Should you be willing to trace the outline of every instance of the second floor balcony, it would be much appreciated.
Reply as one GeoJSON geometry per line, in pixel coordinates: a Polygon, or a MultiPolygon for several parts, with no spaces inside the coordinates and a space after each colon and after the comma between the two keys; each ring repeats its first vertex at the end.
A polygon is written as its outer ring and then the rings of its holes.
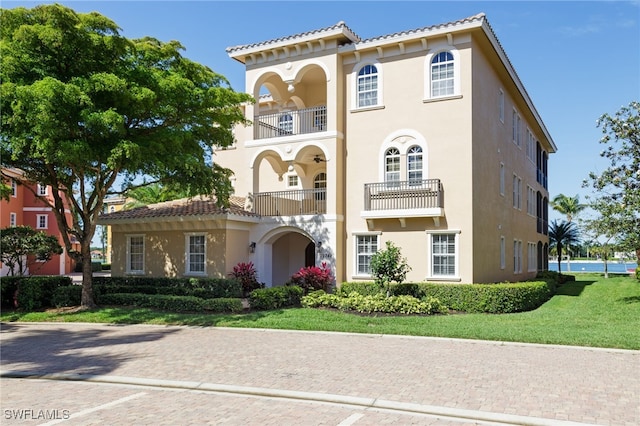
{"type": "Polygon", "coordinates": [[[360,214],[365,219],[399,218],[403,222],[404,218],[413,217],[433,217],[437,222],[437,218],[444,216],[443,193],[440,179],[428,179],[424,180],[394,181],[387,182],[369,183],[364,185],[364,211],[360,214]]]}
{"type": "Polygon", "coordinates": [[[326,214],[326,188],[317,188],[311,189],[280,191],[262,192],[254,194],[254,206],[253,211],[257,214],[264,216],[289,216],[315,214],[326,214]]]}
{"type": "Polygon", "coordinates": [[[322,132],[327,130],[327,110],[326,106],[317,106],[309,108],[261,115],[256,116],[253,123],[255,140],[260,139],[272,138],[322,132]]]}

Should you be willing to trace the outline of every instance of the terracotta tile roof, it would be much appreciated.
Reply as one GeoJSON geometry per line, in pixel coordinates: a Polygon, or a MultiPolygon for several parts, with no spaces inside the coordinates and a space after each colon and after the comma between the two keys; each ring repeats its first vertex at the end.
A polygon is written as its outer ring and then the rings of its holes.
{"type": "Polygon", "coordinates": [[[215,199],[202,197],[196,198],[186,198],[144,206],[128,210],[124,210],[102,215],[99,217],[101,222],[127,221],[131,220],[155,218],[167,218],[168,221],[171,217],[198,216],[232,215],[250,217],[259,217],[254,213],[244,209],[245,201],[245,197],[232,196],[228,199],[230,204],[228,208],[222,208],[217,205],[215,199]]]}

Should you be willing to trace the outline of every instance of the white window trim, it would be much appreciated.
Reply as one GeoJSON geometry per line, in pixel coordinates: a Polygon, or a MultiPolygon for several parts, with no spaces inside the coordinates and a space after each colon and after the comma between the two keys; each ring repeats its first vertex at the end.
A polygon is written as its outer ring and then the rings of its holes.
{"type": "Polygon", "coordinates": [[[376,61],[367,60],[357,63],[354,67],[351,79],[353,90],[352,89],[351,111],[360,111],[383,108],[384,104],[383,94],[384,92],[383,88],[384,82],[382,64],[376,61]],[[377,74],[377,104],[362,107],[358,106],[358,74],[363,67],[368,65],[376,66],[377,74]]]}
{"type": "Polygon", "coordinates": [[[513,250],[514,254],[513,258],[514,262],[513,274],[521,274],[523,270],[522,265],[523,259],[522,240],[514,239],[513,250]]]}
{"type": "Polygon", "coordinates": [[[198,232],[196,233],[185,233],[185,246],[184,250],[185,256],[185,275],[194,276],[207,276],[207,232],[198,232]],[[194,271],[196,272],[190,270],[190,252],[189,254],[190,237],[194,236],[204,236],[204,266],[203,271],[194,271]]]}
{"type": "Polygon", "coordinates": [[[144,275],[145,273],[146,242],[146,234],[127,234],[126,237],[126,260],[125,264],[126,270],[125,269],[126,274],[135,275],[144,275]],[[131,265],[131,238],[140,238],[141,236],[143,244],[142,247],[142,270],[132,270],[131,265]]]}
{"type": "Polygon", "coordinates": [[[10,226],[13,227],[17,226],[17,214],[14,212],[10,212],[10,226]]]}
{"type": "Polygon", "coordinates": [[[38,214],[37,216],[36,214],[36,229],[48,229],[48,215],[42,215],[38,214]],[[44,219],[44,226],[41,225],[41,219],[44,219]]]}
{"type": "Polygon", "coordinates": [[[459,266],[460,268],[460,238],[461,230],[426,230],[427,238],[427,260],[428,268],[426,280],[433,281],[461,281],[459,266]],[[455,254],[454,267],[455,271],[454,275],[441,275],[433,276],[433,269],[432,236],[439,234],[455,234],[455,254]]]}
{"type": "Polygon", "coordinates": [[[352,232],[353,240],[353,264],[352,279],[372,279],[373,276],[370,274],[358,274],[358,237],[363,236],[377,236],[377,247],[379,251],[381,247],[381,238],[382,232],[378,231],[363,231],[361,232],[352,232]]]}
{"type": "Polygon", "coordinates": [[[423,101],[455,99],[460,98],[462,94],[461,89],[461,73],[460,68],[461,68],[459,51],[454,46],[446,45],[428,54],[425,58],[425,64],[424,69],[425,75],[423,79],[425,83],[424,92],[424,97],[423,101]],[[444,51],[448,51],[452,54],[454,63],[454,89],[453,94],[442,96],[432,96],[431,91],[432,84],[431,77],[431,63],[434,56],[444,51]]]}
{"type": "Polygon", "coordinates": [[[18,193],[17,186],[17,181],[14,179],[12,179],[11,182],[11,186],[12,192],[11,197],[16,198],[17,196],[17,191],[18,193]]]}
{"type": "Polygon", "coordinates": [[[506,241],[504,236],[500,236],[500,269],[503,270],[506,268],[506,241]]]}
{"type": "Polygon", "coordinates": [[[48,187],[39,183],[37,185],[37,192],[38,196],[47,196],[48,194],[48,187]]]}
{"type": "Polygon", "coordinates": [[[286,187],[288,188],[295,189],[299,189],[301,184],[301,180],[297,173],[293,172],[290,172],[285,174],[286,183],[286,187]],[[290,185],[290,181],[289,178],[292,177],[296,177],[297,183],[296,185],[290,185]]]}

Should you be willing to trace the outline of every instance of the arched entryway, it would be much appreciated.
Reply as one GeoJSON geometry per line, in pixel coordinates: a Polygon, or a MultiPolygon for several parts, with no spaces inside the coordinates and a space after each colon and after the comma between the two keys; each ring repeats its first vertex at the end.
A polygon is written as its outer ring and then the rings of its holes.
{"type": "Polygon", "coordinates": [[[315,251],[315,243],[307,236],[297,232],[287,232],[277,236],[272,243],[271,258],[271,270],[272,278],[271,282],[272,286],[279,286],[283,285],[290,280],[291,276],[305,266],[311,266],[315,265],[316,252],[315,251]]]}

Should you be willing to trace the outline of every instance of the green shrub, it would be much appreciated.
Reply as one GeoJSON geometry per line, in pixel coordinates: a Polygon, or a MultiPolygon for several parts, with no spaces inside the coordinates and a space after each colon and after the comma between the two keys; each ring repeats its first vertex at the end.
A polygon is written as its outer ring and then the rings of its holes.
{"type": "Polygon", "coordinates": [[[237,313],[243,311],[243,307],[241,299],[237,298],[216,298],[214,299],[210,299],[204,300],[203,306],[204,310],[214,312],[237,313]]]}
{"type": "Polygon", "coordinates": [[[366,296],[367,295],[373,295],[378,294],[383,292],[383,289],[377,284],[373,282],[343,282],[337,290],[335,294],[346,296],[353,292],[366,296]]]}
{"type": "Polygon", "coordinates": [[[302,306],[307,307],[330,307],[346,311],[355,311],[363,313],[372,313],[376,312],[385,313],[414,314],[428,314],[443,313],[447,312],[446,306],[436,299],[432,297],[427,297],[420,299],[408,295],[390,296],[388,297],[381,293],[370,295],[363,295],[355,291],[347,295],[329,294],[322,291],[316,291],[302,298],[302,306]]]}
{"type": "Polygon", "coordinates": [[[3,306],[17,307],[22,310],[27,311],[54,306],[52,300],[55,290],[59,287],[72,285],[71,278],[64,276],[17,276],[13,277],[3,277],[1,281],[2,285],[1,294],[3,306]]]}
{"type": "Polygon", "coordinates": [[[261,310],[269,310],[278,309],[286,307],[299,306],[303,293],[303,289],[297,286],[281,286],[262,289],[257,289],[251,292],[249,296],[249,302],[252,309],[261,310]]]}
{"type": "Polygon", "coordinates": [[[218,278],[178,278],[156,277],[94,277],[94,291],[98,294],[127,293],[160,294],[182,296],[191,296],[203,298],[238,298],[242,296],[242,288],[239,282],[234,279],[218,278]]]}
{"type": "Polygon", "coordinates": [[[81,304],[82,285],[70,285],[68,286],[63,286],[56,288],[53,294],[52,299],[52,305],[56,307],[62,307],[77,306],[81,304]]]}
{"type": "Polygon", "coordinates": [[[101,268],[102,271],[111,271],[111,264],[109,263],[102,263],[101,268]]]}
{"type": "Polygon", "coordinates": [[[316,266],[308,266],[302,268],[292,276],[290,281],[285,285],[292,285],[301,287],[305,294],[311,291],[320,290],[330,291],[334,281],[334,278],[330,268],[324,261],[320,267],[316,266]]]}

